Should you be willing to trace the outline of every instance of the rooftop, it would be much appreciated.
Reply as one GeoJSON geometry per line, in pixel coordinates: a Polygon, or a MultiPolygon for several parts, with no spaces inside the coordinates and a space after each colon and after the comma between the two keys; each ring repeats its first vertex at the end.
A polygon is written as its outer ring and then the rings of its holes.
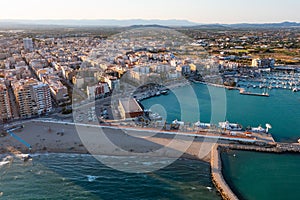
{"type": "Polygon", "coordinates": [[[120,104],[121,102],[123,109],[124,107],[125,113],[138,112],[143,112],[143,110],[138,103],[134,98],[127,98],[125,99],[120,99],[120,104]]]}

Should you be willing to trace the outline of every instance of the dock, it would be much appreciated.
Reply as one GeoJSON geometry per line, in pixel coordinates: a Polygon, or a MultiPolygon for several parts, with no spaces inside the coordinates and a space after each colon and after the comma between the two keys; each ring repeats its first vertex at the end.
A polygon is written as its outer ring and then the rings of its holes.
{"type": "Polygon", "coordinates": [[[267,93],[257,93],[247,92],[243,89],[240,89],[240,94],[243,95],[258,96],[267,97],[271,96],[267,93]]]}

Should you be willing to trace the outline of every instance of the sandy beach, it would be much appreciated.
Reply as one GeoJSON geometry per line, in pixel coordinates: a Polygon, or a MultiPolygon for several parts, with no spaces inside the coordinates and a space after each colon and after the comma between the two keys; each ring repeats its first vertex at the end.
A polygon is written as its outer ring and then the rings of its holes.
{"type": "Polygon", "coordinates": [[[200,138],[195,139],[187,136],[182,136],[174,139],[174,135],[156,133],[154,136],[152,132],[135,131],[125,131],[118,129],[90,127],[91,126],[77,126],[65,123],[49,123],[37,121],[30,121],[25,123],[24,124],[24,128],[14,131],[16,135],[31,145],[32,149],[31,150],[19,141],[9,135],[5,137],[0,137],[0,153],[13,153],[17,152],[26,153],[73,153],[105,155],[116,155],[123,156],[144,154],[165,157],[173,157],[183,153],[183,157],[193,159],[200,159],[209,162],[210,160],[210,151],[216,141],[200,138]],[[188,147],[186,151],[180,152],[183,149],[182,144],[188,147]],[[173,146],[169,145],[173,142],[173,146]]]}

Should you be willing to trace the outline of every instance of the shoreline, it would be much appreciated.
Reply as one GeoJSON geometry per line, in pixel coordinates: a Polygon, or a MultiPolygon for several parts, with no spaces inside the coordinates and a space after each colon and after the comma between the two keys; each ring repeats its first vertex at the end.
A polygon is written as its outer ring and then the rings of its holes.
{"type": "MultiPolygon", "coordinates": [[[[5,155],[18,154],[16,155],[27,154],[64,154],[85,155],[94,156],[92,155],[107,156],[138,156],[138,153],[147,153],[152,152],[170,143],[176,133],[167,134],[158,132],[154,135],[149,135],[154,130],[136,130],[132,128],[127,129],[130,133],[135,132],[130,138],[126,130],[120,131],[119,127],[99,127],[86,124],[85,130],[89,130],[94,135],[96,130],[100,128],[105,129],[107,136],[119,145],[123,149],[130,151],[130,155],[116,150],[105,151],[98,154],[90,153],[84,146],[74,124],[66,122],[58,122],[52,121],[51,125],[48,121],[31,120],[24,122],[24,129],[14,131],[14,133],[33,146],[31,151],[24,145],[10,136],[0,137],[0,154],[5,155]]],[[[240,144],[236,141],[217,140],[217,141],[203,137],[195,137],[188,149],[179,157],[175,157],[181,159],[196,160],[210,164],[211,168],[210,174],[213,182],[222,196],[225,190],[227,194],[234,194],[223,178],[221,158],[218,158],[218,165],[215,164],[215,148],[218,148],[217,152],[220,153],[220,149],[232,149],[254,151],[259,151],[275,153],[284,153],[284,148],[280,146],[273,146],[272,148],[255,144],[250,144],[246,142],[240,144]],[[201,157],[199,152],[203,151],[203,144],[205,148],[209,148],[205,157],[201,157]],[[216,173],[219,173],[216,180],[216,173]]],[[[154,156],[146,155],[150,157],[169,158],[174,158],[168,152],[164,152],[154,156]]],[[[192,137],[187,135],[182,135],[177,141],[183,142],[185,137],[192,137]]],[[[225,196],[222,199],[232,199],[225,196]]],[[[300,146],[295,144],[296,147],[300,146]]]]}
{"type": "MultiPolygon", "coordinates": [[[[25,127],[21,130],[13,131],[16,135],[24,140],[32,146],[31,151],[23,144],[9,135],[0,138],[0,154],[20,154],[51,153],[91,154],[96,154],[93,152],[91,153],[84,145],[79,135],[78,134],[75,126],[65,123],[58,123],[54,122],[50,125],[45,122],[29,121],[24,123],[25,127]],[[47,132],[50,126],[51,132],[47,132]],[[61,130],[64,134],[60,134],[61,130]]],[[[110,129],[110,127],[104,128],[115,143],[132,154],[145,153],[149,153],[158,149],[165,145],[168,145],[173,137],[173,135],[171,135],[160,133],[152,138],[145,137],[152,132],[138,130],[137,134],[144,134],[145,138],[141,137],[141,138],[130,137],[117,129],[110,129]]],[[[185,153],[182,154],[182,158],[201,160],[205,162],[209,162],[210,156],[202,158],[198,157],[198,153],[200,150],[202,143],[201,138],[197,141],[194,141],[185,153]]],[[[126,156],[127,154],[114,149],[110,151],[101,151],[97,155],[120,156],[126,156]]],[[[168,157],[172,158],[172,154],[168,154],[168,152],[163,152],[162,154],[156,157],[168,157]]],[[[87,126],[86,129],[90,129],[92,133],[95,132],[96,128],[87,126]]],[[[96,145],[97,141],[95,143],[90,145],[96,145]]]]}

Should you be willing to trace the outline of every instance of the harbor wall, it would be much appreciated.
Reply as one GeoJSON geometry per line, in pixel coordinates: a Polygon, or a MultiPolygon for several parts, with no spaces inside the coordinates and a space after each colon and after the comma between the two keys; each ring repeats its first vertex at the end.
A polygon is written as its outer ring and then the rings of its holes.
{"type": "Polygon", "coordinates": [[[213,148],[211,152],[211,172],[212,180],[215,186],[220,193],[223,199],[226,200],[238,200],[237,196],[233,193],[231,189],[226,182],[223,176],[222,171],[222,164],[219,149],[219,145],[216,144],[213,148]]]}
{"type": "Polygon", "coordinates": [[[223,145],[219,145],[219,148],[224,150],[228,149],[229,150],[233,150],[252,151],[257,152],[276,153],[300,153],[300,144],[292,143],[276,143],[272,144],[264,144],[260,145],[254,144],[250,145],[244,144],[233,144],[223,145]]]}

